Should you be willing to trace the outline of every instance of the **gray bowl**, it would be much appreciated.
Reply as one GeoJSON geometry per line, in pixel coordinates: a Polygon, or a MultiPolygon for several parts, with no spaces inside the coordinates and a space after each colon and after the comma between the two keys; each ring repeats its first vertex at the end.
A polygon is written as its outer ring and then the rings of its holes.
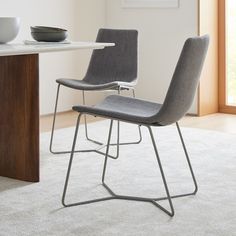
{"type": "Polygon", "coordinates": [[[37,41],[42,42],[59,42],[63,41],[67,38],[68,34],[67,30],[59,28],[54,27],[38,26],[31,26],[31,34],[33,38],[37,41]]]}
{"type": "Polygon", "coordinates": [[[66,32],[67,30],[65,29],[53,27],[41,26],[31,26],[30,29],[31,27],[31,32],[66,32]]]}
{"type": "Polygon", "coordinates": [[[68,34],[66,30],[65,32],[31,32],[32,37],[37,41],[42,42],[59,42],[63,41],[67,38],[68,34]]]}
{"type": "Polygon", "coordinates": [[[16,17],[0,17],[0,44],[4,44],[9,42],[13,40],[14,40],[18,33],[20,28],[20,18],[16,17]]]}

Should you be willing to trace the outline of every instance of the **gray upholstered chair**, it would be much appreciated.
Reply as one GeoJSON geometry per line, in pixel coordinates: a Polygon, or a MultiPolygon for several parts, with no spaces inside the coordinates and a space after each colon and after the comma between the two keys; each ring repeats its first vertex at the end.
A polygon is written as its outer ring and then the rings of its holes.
{"type": "Polygon", "coordinates": [[[62,199],[62,204],[66,207],[113,199],[122,199],[151,202],[170,216],[174,216],[174,208],[172,203],[172,199],[196,194],[198,189],[197,184],[184,141],[179,127],[178,122],[186,113],[189,109],[193,101],[198,84],[200,75],[207,51],[210,37],[206,36],[187,39],[185,43],[170,84],[166,97],[163,104],[160,104],[143,100],[115,95],[108,96],[105,100],[93,107],[87,106],[75,106],[72,108],[80,113],[78,117],[67,174],[62,199]],[[119,195],[115,194],[108,186],[105,182],[105,177],[113,123],[113,120],[118,120],[144,126],[148,128],[160,170],[167,197],[161,197],[153,199],[119,195]],[[99,116],[111,119],[110,128],[108,138],[102,178],[102,183],[103,185],[111,196],[88,201],[69,204],[65,202],[66,193],[74,154],[74,150],[81,116],[87,114],[99,116]],[[155,142],[153,133],[151,127],[166,126],[176,123],[178,131],[190,170],[194,185],[194,191],[189,193],[185,193],[177,195],[171,195],[169,191],[164,172],[155,142]],[[170,210],[166,209],[157,202],[162,200],[168,200],[170,208],[170,210]]]}
{"type": "MultiPolygon", "coordinates": [[[[50,153],[59,154],[69,153],[71,151],[53,151],[53,142],[55,125],[60,86],[64,86],[72,89],[81,90],[83,97],[83,103],[85,106],[85,91],[95,91],[114,90],[118,92],[119,95],[122,90],[132,90],[132,96],[135,97],[134,87],[137,82],[137,56],[138,36],[138,32],[135,30],[102,29],[101,29],[100,29],[97,36],[96,42],[111,42],[115,43],[115,47],[109,47],[102,50],[94,50],[89,64],[87,72],[83,80],[67,79],[57,79],[56,81],[58,84],[55,107],[50,144],[50,153]]],[[[138,126],[139,136],[139,140],[133,142],[119,143],[120,125],[118,121],[117,130],[117,143],[112,145],[117,145],[117,154],[115,157],[111,156],[109,157],[117,158],[119,154],[119,144],[136,144],[140,143],[142,138],[141,133],[140,126],[138,126]]],[[[97,149],[87,151],[94,151],[105,156],[105,152],[98,151],[105,146],[101,142],[89,138],[86,117],[85,115],[85,134],[87,139],[101,146],[97,149]]],[[[79,150],[85,152],[87,150],[79,150]]]]}

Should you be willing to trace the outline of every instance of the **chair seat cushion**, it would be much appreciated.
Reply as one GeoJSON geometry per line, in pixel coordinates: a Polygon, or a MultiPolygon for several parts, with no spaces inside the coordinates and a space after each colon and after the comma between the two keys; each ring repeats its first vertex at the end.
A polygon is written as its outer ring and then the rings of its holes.
{"type": "Polygon", "coordinates": [[[160,104],[147,101],[133,98],[116,95],[112,95],[107,97],[100,103],[94,106],[86,106],[80,105],[72,107],[74,111],[81,112],[111,118],[117,119],[125,121],[143,124],[153,124],[153,117],[160,109],[162,105],[160,104]]]}
{"type": "Polygon", "coordinates": [[[80,90],[99,90],[116,89],[119,85],[119,83],[115,81],[114,82],[99,84],[94,84],[87,82],[83,80],[69,79],[57,79],[56,82],[67,87],[80,90]]]}

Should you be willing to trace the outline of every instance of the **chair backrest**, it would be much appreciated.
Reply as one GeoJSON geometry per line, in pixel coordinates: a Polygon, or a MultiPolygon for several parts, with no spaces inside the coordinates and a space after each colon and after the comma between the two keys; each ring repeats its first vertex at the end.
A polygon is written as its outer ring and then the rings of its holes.
{"type": "Polygon", "coordinates": [[[208,48],[209,42],[209,37],[210,36],[206,35],[201,37],[196,37],[187,39],[184,45],[174,73],[165,99],[163,104],[160,110],[156,115],[152,117],[155,120],[154,123],[156,122],[161,125],[166,125],[171,124],[176,122],[184,116],[187,112],[192,104],[198,85],[200,76],[205,59],[208,48]]]}
{"type": "Polygon", "coordinates": [[[137,56],[138,36],[138,32],[135,30],[104,29],[103,29],[100,29],[97,36],[96,42],[108,42],[115,43],[115,47],[108,47],[102,50],[94,50],[92,54],[91,58],[86,75],[84,80],[94,84],[99,84],[112,82],[119,81],[131,83],[135,83],[137,79],[137,56]]]}

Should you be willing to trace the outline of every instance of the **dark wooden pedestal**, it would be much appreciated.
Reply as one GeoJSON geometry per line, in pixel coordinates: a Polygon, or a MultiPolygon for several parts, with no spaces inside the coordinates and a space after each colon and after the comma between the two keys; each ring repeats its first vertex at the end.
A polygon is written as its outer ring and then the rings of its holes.
{"type": "Polygon", "coordinates": [[[0,176],[8,177],[21,180],[33,182],[39,182],[39,83],[38,54],[34,55],[4,56],[0,58],[0,176]]]}

